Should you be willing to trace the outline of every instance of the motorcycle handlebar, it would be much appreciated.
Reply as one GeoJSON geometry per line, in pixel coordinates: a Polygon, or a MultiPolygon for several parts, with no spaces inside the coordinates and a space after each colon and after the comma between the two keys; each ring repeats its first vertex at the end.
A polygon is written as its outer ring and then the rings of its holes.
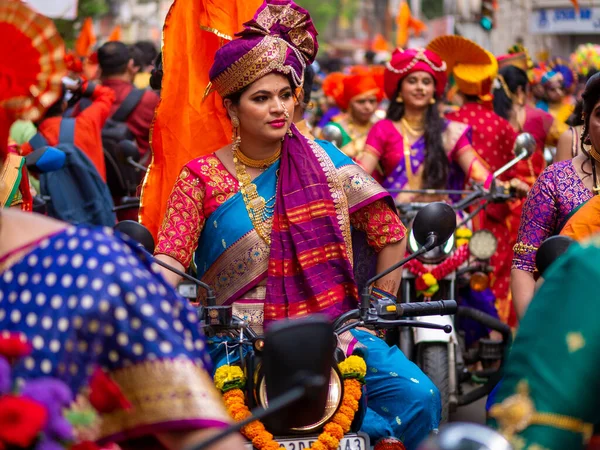
{"type": "Polygon", "coordinates": [[[431,316],[436,315],[452,315],[457,313],[457,302],[454,300],[441,300],[439,301],[407,303],[398,304],[397,306],[398,316],[403,317],[431,316]]]}

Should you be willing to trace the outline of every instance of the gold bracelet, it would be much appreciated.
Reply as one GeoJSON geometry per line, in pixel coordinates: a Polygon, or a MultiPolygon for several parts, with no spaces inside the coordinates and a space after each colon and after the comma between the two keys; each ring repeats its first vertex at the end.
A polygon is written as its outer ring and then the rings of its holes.
{"type": "Polygon", "coordinates": [[[538,247],[520,242],[516,243],[513,248],[514,253],[521,255],[537,251],[538,247]]]}

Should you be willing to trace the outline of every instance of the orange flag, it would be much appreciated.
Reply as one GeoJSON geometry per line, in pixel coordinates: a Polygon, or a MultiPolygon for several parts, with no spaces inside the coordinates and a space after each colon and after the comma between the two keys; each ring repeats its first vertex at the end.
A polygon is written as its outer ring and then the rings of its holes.
{"type": "Polygon", "coordinates": [[[388,51],[389,49],[389,45],[387,41],[385,39],[382,34],[378,33],[373,40],[371,47],[372,50],[377,52],[382,51],[388,51]]]}
{"type": "Polygon", "coordinates": [[[231,128],[220,97],[215,93],[209,95],[203,103],[203,94],[209,82],[208,76],[216,51],[242,29],[242,24],[252,18],[263,0],[175,0],[170,9],[163,28],[163,72],[161,101],[156,110],[151,138],[153,158],[149,171],[143,183],[140,212],[140,220],[155,236],[165,214],[167,200],[179,173],[185,164],[196,157],[214,152],[231,141],[231,128]],[[219,121],[222,126],[215,126],[215,120],[219,121]]]}
{"type": "Polygon", "coordinates": [[[94,32],[92,19],[89,17],[85,19],[75,43],[75,51],[78,56],[82,57],[86,57],[90,54],[93,47],[96,42],[96,38],[94,32]]]}
{"type": "Polygon", "coordinates": [[[397,29],[396,46],[404,49],[408,42],[409,36],[409,32],[412,30],[415,35],[419,35],[426,30],[426,25],[421,21],[413,17],[411,13],[410,8],[407,2],[403,0],[400,4],[399,10],[396,19],[397,29]]]}
{"type": "Polygon", "coordinates": [[[119,25],[115,25],[108,38],[107,41],[121,41],[122,39],[121,26],[119,25]]]}
{"type": "Polygon", "coordinates": [[[579,11],[579,5],[578,0],[571,0],[571,4],[572,3],[574,7],[577,12],[579,11]]]}

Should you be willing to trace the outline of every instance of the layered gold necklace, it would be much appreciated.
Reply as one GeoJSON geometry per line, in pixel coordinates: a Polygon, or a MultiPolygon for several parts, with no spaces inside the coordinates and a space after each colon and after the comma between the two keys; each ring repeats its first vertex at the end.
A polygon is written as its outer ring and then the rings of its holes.
{"type": "Polygon", "coordinates": [[[262,240],[270,246],[271,242],[270,234],[271,233],[276,194],[267,200],[258,194],[257,188],[247,171],[245,166],[264,170],[278,160],[281,154],[281,148],[270,157],[262,160],[255,160],[248,157],[241,152],[237,146],[233,148],[233,159],[235,166],[237,178],[240,186],[240,190],[250,219],[257,233],[262,240]]]}
{"type": "Polygon", "coordinates": [[[420,183],[417,183],[417,178],[414,173],[412,168],[411,151],[412,146],[409,137],[409,135],[416,139],[420,138],[423,134],[424,130],[424,123],[414,123],[411,125],[407,119],[403,117],[401,120],[400,126],[402,131],[403,145],[403,150],[405,159],[405,163],[409,188],[415,189],[420,187],[420,183]]]}

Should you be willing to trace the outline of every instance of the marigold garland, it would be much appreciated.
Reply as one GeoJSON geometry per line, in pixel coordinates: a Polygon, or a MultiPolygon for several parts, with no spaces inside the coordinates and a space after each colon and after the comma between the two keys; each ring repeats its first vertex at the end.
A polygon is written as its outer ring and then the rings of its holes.
{"type": "MultiPolygon", "coordinates": [[[[339,446],[340,441],[345,434],[349,432],[355,415],[358,410],[362,392],[362,386],[366,372],[366,363],[361,357],[353,355],[338,365],[342,374],[344,386],[344,393],[340,407],[329,423],[325,425],[323,431],[312,445],[309,450],[336,450],[339,446]]],[[[252,415],[245,402],[245,395],[243,389],[246,380],[240,367],[225,365],[217,369],[214,378],[216,387],[223,393],[223,399],[229,414],[237,423],[246,419],[252,415]]],[[[259,450],[278,450],[281,446],[266,429],[260,421],[254,421],[242,428],[241,433],[251,441],[253,446],[259,450]]]]}
{"type": "Polygon", "coordinates": [[[421,262],[416,259],[408,262],[405,266],[410,272],[418,276],[415,282],[418,295],[422,295],[429,298],[439,290],[438,280],[442,279],[462,265],[466,261],[470,254],[468,244],[464,244],[457,248],[453,255],[447,259],[430,271],[421,262]]]}

